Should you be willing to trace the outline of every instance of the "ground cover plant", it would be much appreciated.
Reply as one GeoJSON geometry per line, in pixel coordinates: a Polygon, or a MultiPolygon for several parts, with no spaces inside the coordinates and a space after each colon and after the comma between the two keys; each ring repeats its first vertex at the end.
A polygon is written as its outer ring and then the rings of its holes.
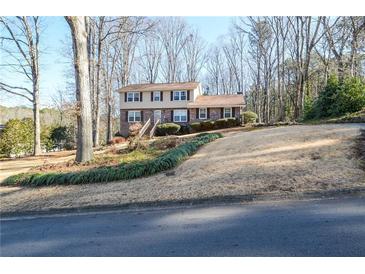
{"type": "Polygon", "coordinates": [[[3,181],[3,185],[41,186],[54,185],[83,184],[91,183],[108,182],[120,180],[127,180],[150,175],[176,167],[179,164],[197,151],[199,147],[223,136],[220,134],[214,133],[206,134],[201,134],[186,142],[174,148],[169,150],[153,159],[137,161],[127,164],[122,163],[116,166],[111,166],[89,169],[90,170],[61,173],[25,173],[8,177],[8,178],[3,181]]]}

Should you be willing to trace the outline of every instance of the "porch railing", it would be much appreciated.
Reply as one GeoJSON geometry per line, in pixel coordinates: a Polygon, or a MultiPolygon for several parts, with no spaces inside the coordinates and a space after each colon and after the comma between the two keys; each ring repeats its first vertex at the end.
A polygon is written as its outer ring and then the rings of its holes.
{"type": "Polygon", "coordinates": [[[143,126],[139,132],[138,136],[139,138],[142,137],[150,125],[151,123],[151,119],[148,119],[147,121],[143,126]]]}
{"type": "Polygon", "coordinates": [[[160,123],[160,119],[158,119],[154,125],[150,132],[150,138],[152,138],[153,137],[158,124],[160,123]]]}

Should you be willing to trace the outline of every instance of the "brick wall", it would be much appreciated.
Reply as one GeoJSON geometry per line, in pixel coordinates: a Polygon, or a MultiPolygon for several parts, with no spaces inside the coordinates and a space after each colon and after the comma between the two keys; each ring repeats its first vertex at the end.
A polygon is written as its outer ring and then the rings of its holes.
{"type": "MultiPolygon", "coordinates": [[[[128,130],[130,123],[127,122],[127,110],[120,110],[120,134],[124,136],[128,136],[128,130]]],[[[172,112],[173,109],[162,109],[161,112],[161,121],[162,123],[171,122],[173,121],[172,112]]],[[[222,118],[221,113],[221,108],[209,108],[209,120],[216,120],[222,118]]],[[[143,115],[143,119],[142,123],[146,122],[147,120],[151,118],[151,122],[153,123],[153,109],[144,109],[143,111],[142,109],[143,115]]],[[[196,121],[202,121],[196,119],[197,115],[197,110],[198,109],[194,108],[193,109],[189,109],[189,123],[196,121]]],[[[239,118],[240,116],[240,108],[236,106],[235,111],[235,117],[239,118]]],[[[184,123],[178,123],[181,124],[186,124],[184,123]]]]}

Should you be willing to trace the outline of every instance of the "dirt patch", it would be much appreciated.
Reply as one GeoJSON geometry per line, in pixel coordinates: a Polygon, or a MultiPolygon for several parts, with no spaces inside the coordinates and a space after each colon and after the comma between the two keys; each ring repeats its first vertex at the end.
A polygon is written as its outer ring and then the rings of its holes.
{"type": "Polygon", "coordinates": [[[225,138],[219,139],[205,146],[196,154],[171,172],[158,174],[154,176],[132,180],[101,184],[45,187],[41,188],[0,188],[1,195],[1,211],[37,210],[110,205],[119,205],[186,200],[208,199],[212,197],[221,197],[288,194],[295,195],[312,192],[322,192],[335,193],[344,189],[350,190],[365,187],[365,173],[360,166],[360,162],[356,155],[354,148],[354,143],[360,132],[359,128],[365,126],[360,124],[329,124],[312,126],[294,126],[274,128],[268,128],[247,132],[228,133],[225,138]]]}

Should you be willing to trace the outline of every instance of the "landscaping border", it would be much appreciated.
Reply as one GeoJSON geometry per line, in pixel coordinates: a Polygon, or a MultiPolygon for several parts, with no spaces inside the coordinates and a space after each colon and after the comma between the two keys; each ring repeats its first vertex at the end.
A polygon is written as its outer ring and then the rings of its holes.
{"type": "Polygon", "coordinates": [[[29,186],[69,185],[76,184],[98,183],[132,179],[152,175],[175,167],[183,161],[189,156],[193,154],[203,145],[219,138],[224,137],[219,133],[204,133],[198,135],[191,140],[172,149],[153,159],[129,164],[121,164],[117,166],[103,167],[82,171],[63,173],[24,173],[8,177],[3,181],[2,185],[8,186],[12,185],[29,186]]]}

